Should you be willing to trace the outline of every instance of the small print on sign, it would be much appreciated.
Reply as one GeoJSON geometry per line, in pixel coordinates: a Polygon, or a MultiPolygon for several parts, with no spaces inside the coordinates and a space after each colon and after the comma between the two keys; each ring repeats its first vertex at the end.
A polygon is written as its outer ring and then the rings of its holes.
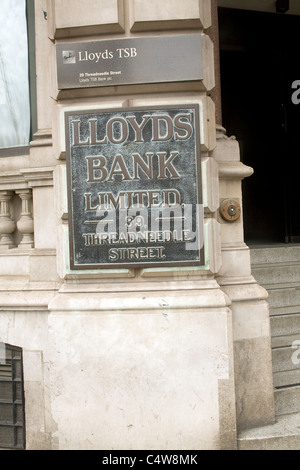
{"type": "Polygon", "coordinates": [[[200,33],[190,34],[105,40],[57,44],[56,48],[58,89],[63,90],[80,88],[157,83],[199,81],[203,80],[202,53],[202,39],[200,33]]]}

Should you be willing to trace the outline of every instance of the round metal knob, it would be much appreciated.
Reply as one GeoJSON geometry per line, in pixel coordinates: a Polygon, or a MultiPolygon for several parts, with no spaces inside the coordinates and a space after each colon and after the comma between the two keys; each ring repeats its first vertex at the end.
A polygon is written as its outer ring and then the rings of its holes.
{"type": "Polygon", "coordinates": [[[233,205],[230,205],[228,208],[227,213],[228,211],[228,213],[231,217],[235,216],[237,212],[237,208],[233,205]]]}
{"type": "Polygon", "coordinates": [[[235,200],[234,200],[229,199],[225,200],[221,203],[219,211],[222,218],[228,222],[234,222],[240,218],[241,212],[241,208],[239,203],[235,200]]]}

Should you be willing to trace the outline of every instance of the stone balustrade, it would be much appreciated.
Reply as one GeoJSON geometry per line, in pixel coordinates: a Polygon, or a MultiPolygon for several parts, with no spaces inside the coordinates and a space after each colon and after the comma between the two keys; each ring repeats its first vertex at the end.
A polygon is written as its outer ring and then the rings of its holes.
{"type": "Polygon", "coordinates": [[[8,250],[14,248],[34,248],[34,230],[32,210],[32,191],[31,187],[26,189],[12,190],[0,190],[0,250],[8,250]],[[19,215],[16,209],[17,203],[16,199],[18,196],[21,200],[21,212],[19,215]],[[19,232],[18,237],[14,236],[17,230],[19,232]],[[16,240],[21,240],[17,245],[16,240]]]}
{"type": "MultiPolygon", "coordinates": [[[[52,190],[53,184],[53,168],[48,167],[44,168],[27,168],[16,172],[12,171],[0,173],[0,252],[4,252],[11,249],[26,250],[34,248],[44,248],[47,246],[37,246],[36,239],[42,238],[38,234],[42,231],[45,221],[39,223],[39,217],[34,217],[33,202],[35,198],[35,206],[40,207],[39,216],[42,211],[42,207],[46,205],[48,199],[52,193],[48,193],[48,189],[52,190]]],[[[49,213],[49,208],[45,210],[49,213]]]]}

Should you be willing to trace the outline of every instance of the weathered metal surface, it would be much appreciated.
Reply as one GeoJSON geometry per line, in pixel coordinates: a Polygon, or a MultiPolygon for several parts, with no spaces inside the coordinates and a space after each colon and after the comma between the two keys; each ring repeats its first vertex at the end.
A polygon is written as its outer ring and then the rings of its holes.
{"type": "Polygon", "coordinates": [[[203,220],[199,131],[199,105],[186,105],[161,108],[136,108],[66,113],[66,140],[69,208],[70,258],[72,269],[93,269],[132,266],[163,266],[200,265],[204,263],[202,227],[203,220]]]}

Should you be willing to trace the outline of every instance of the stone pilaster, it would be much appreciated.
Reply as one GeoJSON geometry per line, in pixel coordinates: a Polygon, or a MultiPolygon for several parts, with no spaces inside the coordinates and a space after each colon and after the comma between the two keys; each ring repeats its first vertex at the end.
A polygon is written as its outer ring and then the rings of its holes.
{"type": "Polygon", "coordinates": [[[217,144],[214,154],[219,166],[220,196],[220,207],[225,202],[230,202],[229,207],[238,208],[237,217],[225,217],[219,213],[219,219],[221,226],[222,252],[222,266],[218,274],[217,279],[221,287],[231,300],[231,307],[233,315],[233,336],[237,423],[238,430],[266,424],[274,422],[275,417],[272,363],[270,337],[270,324],[266,290],[257,284],[251,273],[250,250],[244,242],[243,223],[243,212],[241,183],[243,179],[252,175],[253,169],[244,165],[240,160],[239,144],[234,137],[227,137],[225,129],[218,125],[217,144]]]}

